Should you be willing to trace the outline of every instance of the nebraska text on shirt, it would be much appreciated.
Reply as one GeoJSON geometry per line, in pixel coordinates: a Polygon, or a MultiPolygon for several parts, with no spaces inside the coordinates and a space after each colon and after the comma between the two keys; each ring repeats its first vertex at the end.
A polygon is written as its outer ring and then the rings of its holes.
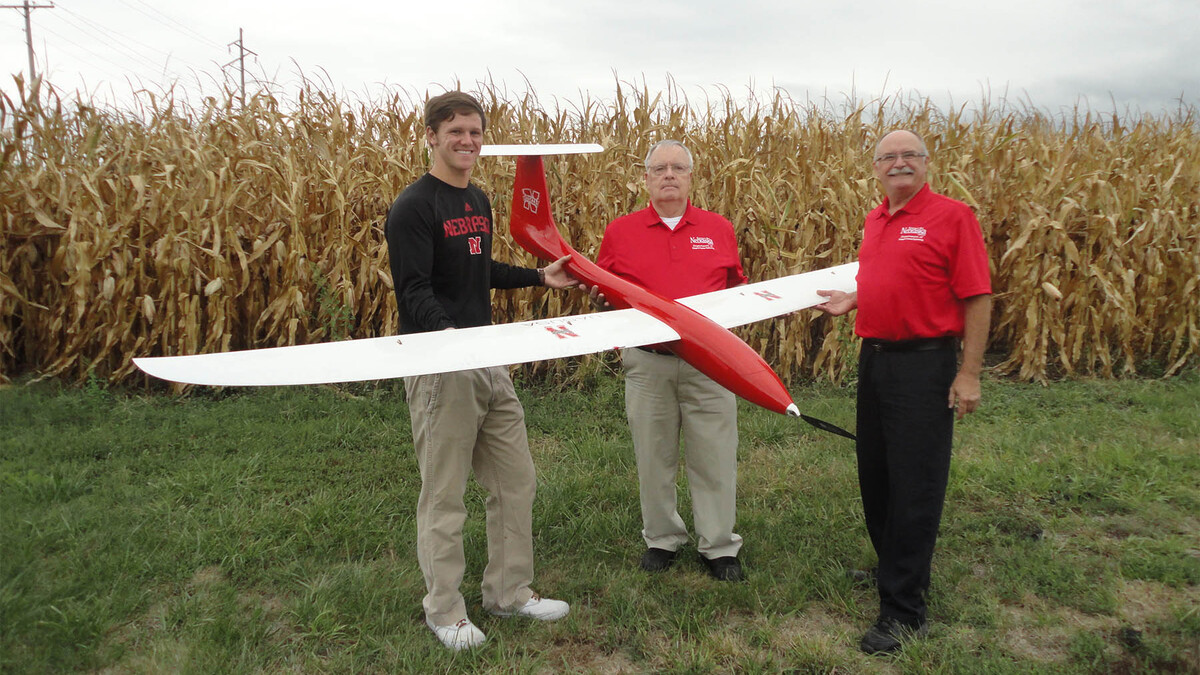
{"type": "Polygon", "coordinates": [[[470,216],[460,218],[450,219],[443,222],[444,231],[446,237],[482,232],[486,233],[490,231],[490,219],[485,216],[470,216]]]}

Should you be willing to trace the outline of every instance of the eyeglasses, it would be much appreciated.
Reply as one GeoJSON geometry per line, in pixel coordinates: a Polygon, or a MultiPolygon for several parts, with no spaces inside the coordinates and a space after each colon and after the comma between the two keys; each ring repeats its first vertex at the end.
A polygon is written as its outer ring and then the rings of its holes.
{"type": "Polygon", "coordinates": [[[660,177],[666,174],[669,168],[675,175],[682,175],[690,173],[691,169],[689,166],[681,164],[658,164],[647,167],[647,171],[651,176],[660,177]]]}
{"type": "Polygon", "coordinates": [[[890,164],[895,163],[898,158],[902,159],[906,162],[911,162],[919,158],[924,158],[928,154],[911,151],[907,151],[902,153],[889,153],[875,157],[873,161],[876,163],[881,163],[890,164]]]}

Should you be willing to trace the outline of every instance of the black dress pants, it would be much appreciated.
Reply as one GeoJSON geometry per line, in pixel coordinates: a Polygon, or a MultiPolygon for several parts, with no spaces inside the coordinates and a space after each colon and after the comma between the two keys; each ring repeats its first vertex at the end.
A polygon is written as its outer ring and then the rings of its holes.
{"type": "Polygon", "coordinates": [[[954,413],[947,405],[949,390],[957,371],[957,355],[952,346],[928,350],[887,351],[864,344],[860,357],[857,405],[857,457],[860,490],[868,533],[878,557],[877,585],[880,597],[880,615],[913,627],[926,619],[925,595],[930,585],[930,568],[944,501],[950,465],[954,413]]]}

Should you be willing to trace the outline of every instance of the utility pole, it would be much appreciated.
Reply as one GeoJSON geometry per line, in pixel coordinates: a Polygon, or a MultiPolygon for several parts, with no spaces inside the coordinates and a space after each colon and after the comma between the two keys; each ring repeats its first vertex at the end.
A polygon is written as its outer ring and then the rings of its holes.
{"type": "Polygon", "coordinates": [[[257,57],[257,53],[246,48],[244,44],[243,28],[239,28],[239,40],[229,43],[228,47],[237,47],[239,51],[239,56],[222,67],[227,67],[236,62],[239,64],[241,85],[240,88],[240,100],[243,110],[245,106],[245,58],[247,53],[257,57]]]}
{"type": "Polygon", "coordinates": [[[25,33],[26,31],[30,82],[35,79],[35,65],[31,25],[31,10],[42,8],[54,8],[53,3],[41,5],[31,4],[29,0],[24,0],[23,5],[0,5],[0,8],[7,8],[23,10],[25,21],[25,33]]]}

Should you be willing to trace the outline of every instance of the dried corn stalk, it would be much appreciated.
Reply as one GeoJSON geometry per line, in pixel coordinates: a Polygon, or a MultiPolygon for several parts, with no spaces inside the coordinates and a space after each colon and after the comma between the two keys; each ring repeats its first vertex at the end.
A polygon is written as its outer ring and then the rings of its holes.
{"type": "MultiPolygon", "coordinates": [[[[607,221],[645,205],[641,161],[650,141],[673,137],[686,141],[697,156],[692,201],[735,222],[747,274],[757,280],[848,262],[855,258],[864,214],[881,199],[868,165],[872,148],[883,132],[900,126],[924,135],[933,154],[932,187],[975,207],[990,250],[996,294],[992,348],[1005,355],[996,370],[1035,381],[1066,374],[1122,375],[1147,366],[1167,375],[1195,363],[1200,347],[1200,148],[1195,110],[1122,122],[1083,111],[1057,121],[1031,111],[940,112],[927,101],[880,100],[864,106],[818,107],[777,94],[773,99],[736,105],[731,97],[698,105],[674,91],[654,92],[620,83],[610,104],[586,98],[566,107],[546,107],[532,95],[512,99],[485,82],[477,92],[489,113],[488,143],[599,142],[606,152],[546,160],[557,224],[580,251],[594,257],[607,221]]],[[[132,356],[221,351],[390,334],[398,330],[382,226],[391,200],[427,167],[419,100],[403,95],[356,104],[307,84],[287,108],[266,91],[238,107],[232,95],[187,107],[169,96],[147,99],[139,115],[101,108],[17,80],[15,92],[0,97],[0,381],[25,373],[79,380],[92,375],[115,381],[138,381],[132,356]]],[[[852,377],[857,346],[851,323],[807,311],[750,326],[738,331],[788,379],[852,377]]],[[[498,226],[494,254],[503,261],[534,264],[506,235],[514,162],[485,157],[474,177],[493,197],[498,226]]],[[[534,290],[495,293],[495,320],[506,321],[587,311],[580,295],[534,290]]],[[[611,368],[611,359],[601,356],[528,365],[525,371],[571,383],[611,368]]]]}

